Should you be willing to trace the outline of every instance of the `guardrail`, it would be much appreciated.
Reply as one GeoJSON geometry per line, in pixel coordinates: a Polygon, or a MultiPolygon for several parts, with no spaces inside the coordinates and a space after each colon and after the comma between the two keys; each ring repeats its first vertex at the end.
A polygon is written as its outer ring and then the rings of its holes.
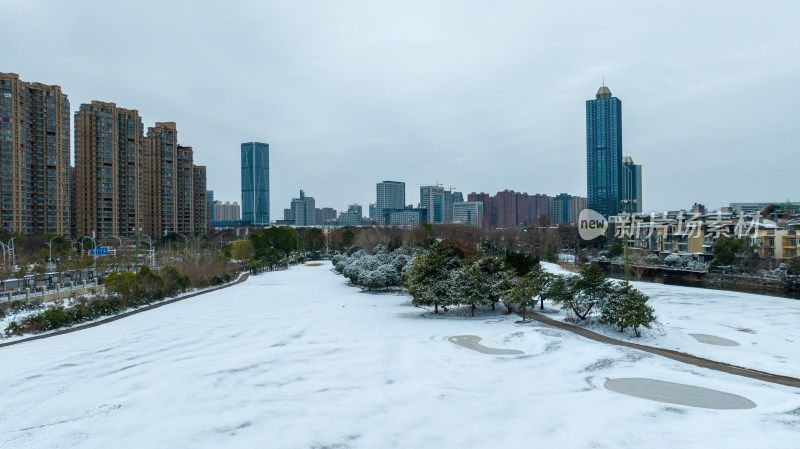
{"type": "Polygon", "coordinates": [[[0,298],[0,302],[20,300],[21,301],[29,301],[40,300],[44,302],[67,298],[74,294],[85,294],[90,293],[92,289],[102,288],[99,284],[96,278],[92,283],[85,280],[78,284],[71,282],[68,284],[57,284],[49,288],[45,286],[32,289],[28,288],[22,290],[18,290],[3,292],[0,298]]]}

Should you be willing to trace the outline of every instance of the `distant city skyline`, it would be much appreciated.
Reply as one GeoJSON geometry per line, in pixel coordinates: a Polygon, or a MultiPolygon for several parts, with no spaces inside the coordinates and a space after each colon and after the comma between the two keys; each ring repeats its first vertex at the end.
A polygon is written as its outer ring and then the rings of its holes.
{"type": "Polygon", "coordinates": [[[222,201],[239,201],[237,145],[249,139],[271,143],[271,218],[276,218],[300,188],[313,192],[318,203],[343,211],[349,203],[374,203],[372,185],[385,179],[402,180],[410,187],[440,183],[464,192],[497,192],[507,189],[532,193],[586,195],[585,120],[581,102],[604,80],[625,103],[625,151],[645,168],[646,210],[689,208],[695,201],[715,208],[729,203],[797,200],[796,169],[796,128],[800,115],[794,99],[800,98],[800,61],[795,57],[800,3],[674,2],[658,9],[624,3],[543,4],[522,1],[499,4],[454,4],[446,2],[407,2],[402,6],[344,1],[316,4],[313,16],[295,4],[244,2],[229,10],[179,2],[159,3],[145,0],[128,4],[1,0],[0,41],[12,43],[25,35],[25,44],[0,47],[1,71],[18,73],[24,80],[59,85],[70,100],[70,117],[81,105],[97,100],[137,109],[145,123],[176,121],[186,142],[192,142],[195,158],[208,166],[208,186],[222,201]],[[99,38],[97,24],[114,23],[114,40],[99,38]],[[741,182],[761,173],[771,173],[764,182],[741,182]],[[601,34],[592,25],[601,15],[606,21],[601,34]],[[31,27],[50,30],[47,34],[29,33],[31,27]]]}

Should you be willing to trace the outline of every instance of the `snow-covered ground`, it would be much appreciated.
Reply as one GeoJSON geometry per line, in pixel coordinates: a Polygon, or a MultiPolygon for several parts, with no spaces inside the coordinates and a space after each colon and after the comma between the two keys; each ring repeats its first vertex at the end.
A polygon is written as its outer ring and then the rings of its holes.
{"type": "MultiPolygon", "coordinates": [[[[796,377],[800,375],[800,301],[793,299],[728,291],[676,286],[632,281],[633,286],[650,296],[649,304],[655,309],[657,321],[651,330],[644,329],[642,338],[632,337],[629,332],[621,333],[607,326],[582,324],[582,326],[611,337],[642,344],[676,350],[714,360],[768,372],[796,377]],[[704,334],[719,337],[736,342],[739,346],[721,346],[698,342],[691,334],[704,334]]],[[[542,263],[548,271],[565,274],[566,270],[554,264],[542,263]]],[[[565,314],[561,313],[550,317],[564,320],[565,314]]],[[[546,301],[545,306],[554,307],[546,301]]]]}
{"type": "Polygon", "coordinates": [[[482,316],[474,319],[421,316],[423,311],[408,305],[406,295],[362,293],[324,266],[303,267],[251,277],[247,282],[91,329],[0,349],[0,448],[94,447],[189,448],[461,448],[514,448],[518,447],[603,448],[795,448],[800,434],[800,390],[693,367],[634,350],[589,341],[568,332],[536,324],[517,324],[518,316],[482,316]],[[627,396],[602,388],[607,378],[640,377],[693,385],[744,396],[757,404],[755,408],[740,410],[713,410],[672,405],[627,396]],[[482,346],[524,351],[525,355],[489,355],[449,342],[451,336],[478,335],[482,346]]]}

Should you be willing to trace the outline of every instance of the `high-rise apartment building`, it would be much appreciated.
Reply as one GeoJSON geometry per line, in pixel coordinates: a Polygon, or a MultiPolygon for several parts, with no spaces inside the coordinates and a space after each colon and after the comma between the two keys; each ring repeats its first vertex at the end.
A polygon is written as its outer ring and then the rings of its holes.
{"type": "Polygon", "coordinates": [[[445,191],[443,187],[438,185],[436,186],[420,186],[420,209],[427,209],[427,218],[429,223],[434,224],[441,224],[444,222],[445,214],[445,191]]]}
{"type": "Polygon", "coordinates": [[[491,227],[495,224],[492,216],[493,204],[494,202],[492,196],[484,192],[478,193],[473,192],[473,193],[468,194],[468,202],[480,201],[483,205],[483,210],[484,216],[482,222],[484,227],[491,227]]]}
{"type": "Polygon", "coordinates": [[[623,168],[622,172],[624,192],[623,199],[629,201],[626,206],[624,203],[621,210],[633,213],[636,212],[642,212],[642,166],[634,163],[632,157],[626,155],[623,159],[623,168]]]}
{"type": "Polygon", "coordinates": [[[210,211],[207,187],[207,171],[206,166],[193,166],[193,198],[194,202],[193,225],[193,233],[198,234],[207,232],[210,225],[210,211]]]}
{"type": "Polygon", "coordinates": [[[20,81],[18,74],[0,72],[0,227],[8,231],[26,233],[52,233],[69,236],[71,232],[70,187],[70,106],[67,95],[62,93],[60,86],[20,81]]]}
{"type": "Polygon", "coordinates": [[[621,101],[612,95],[608,87],[602,86],[597,92],[595,100],[586,100],[587,167],[587,179],[588,207],[596,211],[607,218],[616,215],[620,209],[620,202],[623,198],[624,190],[622,171],[622,124],[621,101]]]}
{"type": "Polygon", "coordinates": [[[212,190],[208,190],[207,193],[208,202],[209,214],[209,224],[214,221],[215,221],[214,200],[214,191],[212,190]]]}
{"type": "Polygon", "coordinates": [[[143,213],[144,233],[152,236],[160,236],[173,232],[188,234],[205,231],[209,224],[206,191],[206,167],[193,165],[193,148],[178,144],[176,123],[172,122],[156,122],[155,127],[148,127],[147,135],[144,139],[142,165],[143,192],[144,196],[141,209],[143,213]]]}
{"type": "Polygon", "coordinates": [[[143,158],[143,185],[144,198],[142,209],[144,213],[144,232],[152,237],[164,235],[169,232],[177,232],[178,214],[177,206],[178,178],[178,149],[176,124],[172,122],[156,122],[155,127],[149,127],[144,143],[143,158]]]}
{"type": "Polygon", "coordinates": [[[315,201],[313,197],[306,197],[304,191],[300,190],[300,197],[292,199],[291,203],[292,217],[293,217],[295,226],[312,226],[316,225],[316,214],[315,201]]]}
{"type": "Polygon", "coordinates": [[[269,144],[256,142],[241,143],[242,220],[257,225],[267,226],[270,221],[269,206],[269,144]]]}
{"type": "Polygon", "coordinates": [[[89,104],[82,104],[75,115],[74,131],[75,147],[75,233],[77,238],[87,235],[100,237],[123,236],[132,236],[143,226],[142,201],[143,197],[142,154],[144,137],[142,120],[137,111],[117,107],[115,103],[93,101],[89,104]]]}
{"type": "Polygon", "coordinates": [[[562,224],[577,224],[580,212],[587,208],[587,198],[578,196],[574,196],[564,193],[552,197],[551,203],[551,210],[550,215],[551,223],[555,225],[562,224]]]}
{"type": "Polygon", "coordinates": [[[216,222],[232,222],[239,221],[241,216],[240,205],[236,202],[231,203],[227,201],[223,203],[222,201],[215,201],[214,207],[216,222]]]}
{"type": "Polygon", "coordinates": [[[388,224],[386,216],[393,210],[400,210],[405,209],[405,186],[404,182],[390,181],[384,181],[376,184],[376,205],[375,207],[377,216],[378,224],[383,225],[388,224]]]}

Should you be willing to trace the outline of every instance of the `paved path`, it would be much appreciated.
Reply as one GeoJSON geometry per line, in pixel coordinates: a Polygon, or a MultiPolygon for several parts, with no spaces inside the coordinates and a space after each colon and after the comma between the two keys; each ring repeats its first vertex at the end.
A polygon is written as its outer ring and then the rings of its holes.
{"type": "Polygon", "coordinates": [[[49,333],[37,335],[30,337],[0,344],[0,347],[8,346],[41,339],[69,333],[85,329],[94,327],[111,322],[133,315],[157,308],[169,304],[214,291],[230,287],[246,281],[250,273],[244,273],[235,281],[229,284],[176,298],[150,305],[114,316],[89,323],[72,327],[49,333]]]}
{"type": "Polygon", "coordinates": [[[652,347],[614,339],[595,332],[550,318],[538,313],[529,311],[526,316],[544,324],[571,332],[595,341],[639,350],[675,360],[680,362],[727,373],[777,384],[800,388],[800,379],[747,368],[716,361],[673,350],[652,347]]]}

